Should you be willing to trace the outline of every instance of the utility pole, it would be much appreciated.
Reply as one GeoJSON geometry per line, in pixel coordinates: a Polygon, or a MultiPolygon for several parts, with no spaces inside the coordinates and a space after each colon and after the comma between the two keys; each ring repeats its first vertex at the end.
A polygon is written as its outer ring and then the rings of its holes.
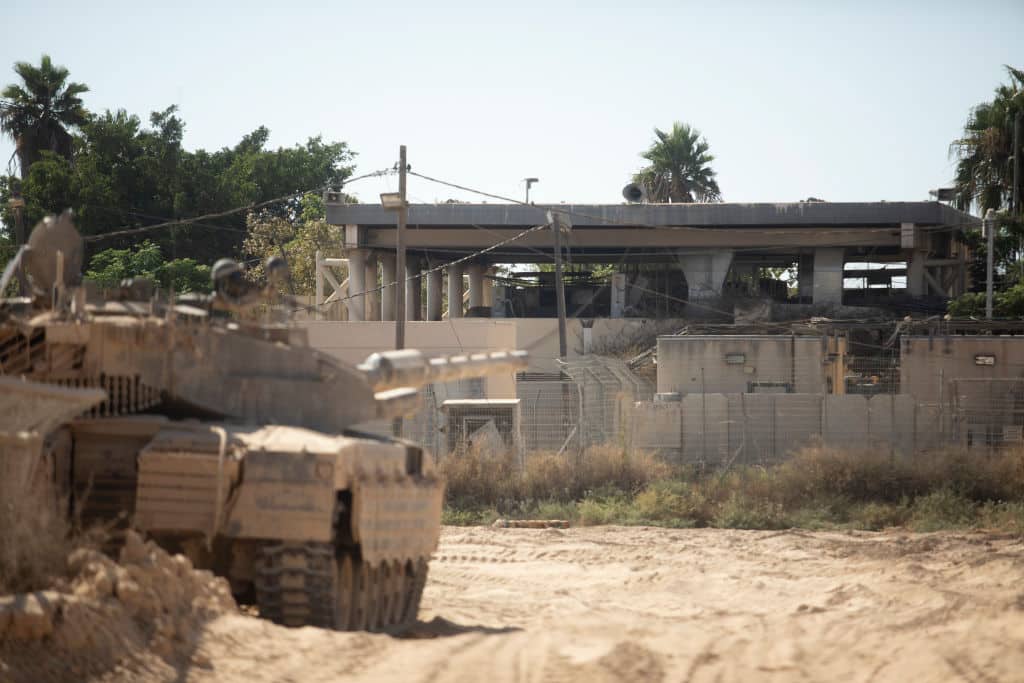
{"type": "Polygon", "coordinates": [[[395,339],[395,349],[404,349],[406,313],[406,259],[404,237],[408,214],[408,206],[406,198],[407,189],[407,160],[406,145],[400,145],[399,172],[399,193],[401,205],[398,212],[398,218],[396,234],[396,277],[397,283],[395,287],[396,304],[395,309],[396,320],[395,339]]]}
{"type": "MultiPolygon", "coordinates": [[[[13,181],[11,189],[11,196],[8,201],[8,205],[12,210],[14,214],[14,226],[16,246],[19,250],[26,241],[24,222],[24,215],[25,201],[21,194],[20,181],[13,181]]],[[[27,296],[28,290],[23,264],[19,261],[17,271],[19,286],[19,296],[27,296]]],[[[0,296],[3,296],[3,292],[0,292],[0,296]]]]}
{"type": "Polygon", "coordinates": [[[562,215],[555,211],[548,211],[548,218],[553,232],[554,242],[555,276],[555,284],[558,320],[559,342],[559,357],[565,360],[567,352],[566,309],[563,276],[561,237],[564,219],[562,215]]]}
{"type": "Polygon", "coordinates": [[[996,223],[994,210],[989,208],[986,213],[983,220],[983,230],[987,239],[986,256],[986,320],[992,320],[993,314],[993,258],[995,227],[996,223]]]}

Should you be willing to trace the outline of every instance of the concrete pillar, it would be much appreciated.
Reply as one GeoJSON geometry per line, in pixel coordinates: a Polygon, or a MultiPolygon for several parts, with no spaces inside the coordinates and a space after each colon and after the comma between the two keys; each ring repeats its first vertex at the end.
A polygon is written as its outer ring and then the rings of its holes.
{"type": "Polygon", "coordinates": [[[625,309],[627,293],[627,277],[625,273],[620,273],[616,272],[611,275],[611,291],[610,318],[623,318],[625,309]]]}
{"type": "Polygon", "coordinates": [[[360,294],[366,290],[365,283],[366,263],[367,251],[359,249],[349,249],[346,254],[349,261],[349,279],[348,292],[351,297],[346,300],[349,321],[363,321],[365,317],[365,296],[360,294]]]}
{"type": "Polygon", "coordinates": [[[928,294],[928,290],[925,278],[925,262],[928,256],[927,252],[917,250],[908,252],[907,265],[907,285],[908,293],[914,297],[921,297],[928,294]]]}
{"type": "Polygon", "coordinates": [[[689,290],[689,296],[690,300],[712,299],[721,295],[725,279],[732,261],[733,254],[732,250],[715,249],[704,253],[680,255],[677,257],[685,275],[689,290]]]}
{"type": "Polygon", "coordinates": [[[484,277],[485,266],[481,263],[469,263],[466,268],[469,282],[469,308],[471,309],[483,306],[484,296],[484,277]]]}
{"type": "Polygon", "coordinates": [[[374,253],[370,253],[367,258],[365,270],[366,310],[366,315],[365,319],[369,321],[375,321],[380,320],[381,308],[381,301],[380,292],[377,288],[379,285],[378,281],[377,264],[378,256],[374,253]]]}
{"type": "Polygon", "coordinates": [[[800,254],[798,258],[798,279],[797,283],[798,297],[803,298],[813,298],[814,268],[814,259],[812,254],[800,254]]]}
{"type": "Polygon", "coordinates": [[[844,248],[816,248],[814,253],[813,268],[813,304],[841,305],[843,288],[844,248]]]}
{"type": "Polygon", "coordinates": [[[421,270],[421,264],[419,258],[409,258],[406,264],[406,304],[407,320],[414,321],[422,320],[422,278],[419,277],[421,270]]]}
{"type": "Polygon", "coordinates": [[[427,321],[440,321],[442,318],[442,271],[438,270],[431,270],[426,274],[427,302],[427,321]]]}
{"type": "Polygon", "coordinates": [[[395,254],[389,252],[385,252],[380,255],[381,269],[381,285],[385,287],[381,291],[381,320],[388,321],[395,321],[396,299],[396,286],[389,284],[397,281],[396,272],[396,258],[395,254]]]}
{"type": "Polygon", "coordinates": [[[464,292],[463,277],[463,266],[461,264],[451,266],[447,269],[448,285],[448,319],[463,318],[463,296],[464,292]]]}
{"type": "Polygon", "coordinates": [[[493,308],[494,303],[494,282],[493,278],[496,273],[496,269],[494,267],[490,267],[486,269],[483,291],[483,306],[493,308]]]}

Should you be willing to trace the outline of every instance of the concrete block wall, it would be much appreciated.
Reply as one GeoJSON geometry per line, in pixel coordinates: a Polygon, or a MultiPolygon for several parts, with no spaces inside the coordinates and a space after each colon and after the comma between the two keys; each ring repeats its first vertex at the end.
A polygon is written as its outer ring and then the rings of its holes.
{"type": "Polygon", "coordinates": [[[747,393],[752,383],[766,386],[773,383],[788,385],[789,393],[826,393],[826,381],[824,340],[820,337],[799,337],[780,335],[674,335],[659,337],[657,341],[658,375],[658,393],[747,393]]]}
{"type": "Polygon", "coordinates": [[[896,455],[908,455],[942,445],[944,431],[936,427],[942,417],[933,406],[922,406],[908,395],[851,395],[795,394],[762,395],[733,393],[729,394],[688,394],[678,402],[638,402],[633,406],[632,448],[657,452],[683,463],[732,464],[769,464],[779,462],[801,448],[818,443],[834,447],[858,449],[883,449],[896,455]]]}

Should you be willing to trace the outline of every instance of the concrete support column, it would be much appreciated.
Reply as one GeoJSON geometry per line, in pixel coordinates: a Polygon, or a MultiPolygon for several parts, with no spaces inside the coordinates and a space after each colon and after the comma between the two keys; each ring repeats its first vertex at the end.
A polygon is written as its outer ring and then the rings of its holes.
{"type": "Polygon", "coordinates": [[[426,274],[427,304],[427,321],[440,321],[442,318],[442,272],[439,270],[431,270],[426,274]]]}
{"type": "Polygon", "coordinates": [[[616,272],[611,275],[611,291],[610,318],[623,318],[626,305],[628,288],[627,275],[623,273],[616,272]]]}
{"type": "Polygon", "coordinates": [[[813,304],[841,305],[843,288],[844,248],[816,248],[814,254],[813,269],[814,273],[813,282],[813,304]]]}
{"type": "Polygon", "coordinates": [[[469,263],[466,269],[468,275],[469,285],[469,308],[471,309],[483,306],[484,296],[484,278],[485,266],[481,263],[469,263]]]}
{"type": "Polygon", "coordinates": [[[422,279],[419,275],[421,271],[421,264],[419,258],[409,258],[406,264],[406,304],[407,320],[414,321],[422,320],[422,279]]]}
{"type": "Polygon", "coordinates": [[[728,273],[732,260],[733,254],[732,250],[709,250],[705,253],[680,255],[677,257],[685,275],[689,290],[689,298],[693,300],[712,299],[721,295],[725,279],[728,273]]]}
{"type": "Polygon", "coordinates": [[[396,258],[395,254],[389,252],[385,252],[380,255],[381,269],[381,284],[384,288],[381,291],[381,320],[388,321],[394,321],[396,308],[396,293],[397,287],[390,284],[397,280],[396,273],[396,258]]]}
{"type": "Polygon", "coordinates": [[[921,297],[927,295],[928,291],[925,276],[925,262],[927,258],[927,252],[917,250],[909,252],[907,263],[907,286],[909,294],[914,297],[921,297]]]}
{"type": "Polygon", "coordinates": [[[349,321],[363,321],[365,317],[365,296],[361,294],[366,289],[365,282],[367,251],[360,249],[349,249],[346,254],[349,261],[349,279],[348,292],[351,297],[346,300],[349,321]]]}
{"type": "Polygon", "coordinates": [[[381,300],[380,293],[378,289],[377,254],[371,252],[367,258],[365,270],[366,310],[366,320],[371,321],[375,321],[380,320],[381,306],[381,300]]]}
{"type": "Polygon", "coordinates": [[[448,285],[448,319],[463,318],[463,296],[464,292],[463,275],[463,266],[461,264],[451,266],[447,269],[448,285]]]}
{"type": "Polygon", "coordinates": [[[496,272],[494,266],[487,268],[483,285],[483,301],[482,305],[486,307],[493,308],[494,303],[494,282],[493,278],[496,272]]]}
{"type": "Polygon", "coordinates": [[[798,279],[797,283],[798,297],[804,297],[813,298],[814,268],[814,259],[812,254],[800,254],[798,258],[798,279]]]}

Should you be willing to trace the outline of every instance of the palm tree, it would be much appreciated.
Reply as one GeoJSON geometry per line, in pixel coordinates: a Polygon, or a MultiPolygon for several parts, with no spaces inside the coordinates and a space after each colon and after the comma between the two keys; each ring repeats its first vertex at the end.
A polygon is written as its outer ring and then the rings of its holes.
{"type": "Polygon", "coordinates": [[[9,84],[0,95],[4,101],[0,102],[0,129],[14,139],[23,179],[27,177],[30,166],[41,157],[42,151],[53,151],[70,159],[72,151],[72,139],[68,129],[79,127],[87,123],[88,115],[79,96],[89,90],[85,84],[67,81],[69,73],[66,68],[54,65],[49,55],[43,55],[39,67],[26,62],[17,62],[13,68],[24,84],[9,84]]]}
{"type": "Polygon", "coordinates": [[[967,211],[975,204],[982,215],[989,207],[998,210],[1009,204],[1013,188],[1013,137],[1014,119],[1019,113],[1024,115],[1024,71],[1005,66],[1010,78],[1010,83],[998,86],[993,101],[980,104],[973,109],[964,128],[964,135],[951,144],[950,155],[957,163],[955,183],[957,190],[956,205],[967,211]]]}
{"type": "Polygon", "coordinates": [[[651,163],[634,176],[634,181],[645,188],[651,201],[663,203],[721,202],[721,194],[715,176],[715,172],[709,165],[715,158],[709,151],[709,145],[697,129],[680,122],[674,122],[670,133],[654,128],[656,138],[649,149],[640,156],[651,163]]]}

